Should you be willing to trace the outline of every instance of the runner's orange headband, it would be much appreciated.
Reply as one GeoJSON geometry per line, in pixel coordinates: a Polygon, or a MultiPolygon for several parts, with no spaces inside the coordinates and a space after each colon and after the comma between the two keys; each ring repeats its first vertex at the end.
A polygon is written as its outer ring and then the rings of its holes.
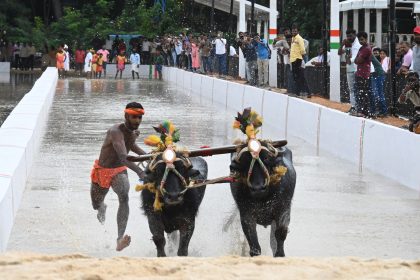
{"type": "Polygon", "coordinates": [[[144,115],[145,112],[144,109],[138,108],[128,108],[124,110],[124,112],[130,115],[136,115],[134,116],[140,115],[144,115]]]}

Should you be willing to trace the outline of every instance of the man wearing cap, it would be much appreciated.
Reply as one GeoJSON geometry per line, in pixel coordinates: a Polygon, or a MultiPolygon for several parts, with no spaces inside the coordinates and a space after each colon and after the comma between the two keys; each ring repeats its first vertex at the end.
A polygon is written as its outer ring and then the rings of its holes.
{"type": "Polygon", "coordinates": [[[105,197],[111,187],[118,196],[119,206],[117,216],[118,234],[116,250],[119,251],[130,245],[131,237],[125,234],[129,213],[129,197],[128,195],[130,187],[127,172],[127,167],[137,173],[140,179],[144,179],[145,173],[134,163],[127,160],[127,154],[131,151],[139,155],[146,154],[135,142],[139,134],[138,128],[142,120],[144,113],[143,107],[140,103],[132,102],[126,105],[125,114],[125,122],[120,124],[115,124],[107,131],[105,139],[100,152],[99,159],[95,161],[91,174],[91,197],[93,209],[98,211],[97,216],[98,220],[103,224],[105,220],[106,206],[104,202],[105,197]]]}
{"type": "Polygon", "coordinates": [[[420,75],[420,26],[416,26],[413,31],[414,35],[414,41],[416,44],[412,49],[412,62],[410,67],[410,71],[413,71],[420,75]]]}

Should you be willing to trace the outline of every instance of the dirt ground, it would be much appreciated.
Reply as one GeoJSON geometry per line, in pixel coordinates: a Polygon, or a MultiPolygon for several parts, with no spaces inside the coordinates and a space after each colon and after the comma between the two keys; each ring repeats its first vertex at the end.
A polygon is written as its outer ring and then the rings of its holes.
{"type": "Polygon", "coordinates": [[[259,257],[250,258],[246,257],[229,256],[214,258],[133,258],[127,257],[105,258],[98,259],[79,254],[63,255],[45,255],[16,253],[0,255],[0,279],[73,279],[90,280],[113,279],[273,279],[277,278],[286,279],[321,279],[325,280],[356,279],[420,279],[420,260],[415,261],[370,259],[366,260],[352,257],[318,258],[285,258],[259,257]]]}

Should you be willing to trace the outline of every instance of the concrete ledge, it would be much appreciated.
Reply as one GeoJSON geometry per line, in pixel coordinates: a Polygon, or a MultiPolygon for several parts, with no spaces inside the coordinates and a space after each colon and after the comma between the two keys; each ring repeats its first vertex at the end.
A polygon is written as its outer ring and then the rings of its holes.
{"type": "Polygon", "coordinates": [[[222,105],[223,108],[225,108],[227,101],[227,82],[223,80],[217,79],[213,79],[213,103],[216,103],[222,105]]]}
{"type": "Polygon", "coordinates": [[[244,108],[251,107],[260,114],[263,114],[262,108],[263,100],[264,90],[257,88],[249,86],[244,86],[245,88],[243,100],[243,106],[244,108]]]}
{"type": "Polygon", "coordinates": [[[227,95],[227,102],[226,107],[230,109],[232,109],[236,111],[241,111],[243,107],[243,100],[245,88],[244,85],[243,85],[236,83],[228,82],[227,95]]]}
{"type": "Polygon", "coordinates": [[[363,121],[363,119],[353,117],[341,112],[324,107],[321,112],[320,121],[319,143],[319,147],[324,150],[328,151],[341,158],[355,163],[360,164],[360,138],[363,121]]]}
{"type": "Polygon", "coordinates": [[[420,191],[420,176],[419,167],[420,145],[420,136],[398,128],[389,126],[369,120],[367,120],[362,133],[362,154],[363,158],[362,163],[362,168],[367,168],[397,181],[412,188],[420,191]]]}
{"type": "MultiPolygon", "coordinates": [[[[154,65],[152,65],[152,69],[150,69],[150,65],[140,65],[139,70],[139,74],[140,78],[147,79],[151,76],[149,76],[151,70],[152,77],[153,79],[155,78],[154,73],[154,65]]],[[[107,78],[111,78],[115,77],[116,71],[117,73],[116,64],[107,64],[107,72],[106,76],[107,78]]],[[[125,66],[125,70],[123,71],[122,78],[125,78],[132,79],[131,64],[126,64],[125,66]]],[[[118,79],[119,77],[120,73],[119,75],[118,73],[118,79]]],[[[135,76],[137,78],[136,73],[135,76]]],[[[83,74],[86,75],[86,73],[83,74]]],[[[104,73],[101,74],[104,75],[104,73]]]]}
{"type": "Polygon", "coordinates": [[[10,62],[0,62],[0,73],[10,73],[10,62]]]}
{"type": "Polygon", "coordinates": [[[289,98],[288,112],[287,133],[294,136],[301,138],[309,143],[313,145],[317,145],[317,138],[318,120],[321,110],[321,106],[296,98],[289,98]]]}
{"type": "Polygon", "coordinates": [[[53,100],[58,77],[57,69],[50,66],[35,83],[33,87],[22,99],[4,122],[0,128],[0,158],[5,160],[0,161],[0,252],[5,251],[15,216],[19,208],[20,203],[32,165],[34,156],[39,146],[42,139],[42,133],[48,118],[48,112],[53,100]]]}
{"type": "MultiPolygon", "coordinates": [[[[213,94],[214,78],[213,78],[206,76],[202,76],[201,87],[201,96],[212,101],[213,103],[213,94]]],[[[199,74],[194,74],[197,75],[199,74]]]]}
{"type": "Polygon", "coordinates": [[[0,252],[4,252],[7,248],[7,244],[13,225],[14,216],[13,213],[13,197],[11,183],[11,178],[5,177],[0,177],[0,252]]]}
{"type": "Polygon", "coordinates": [[[192,93],[195,95],[201,95],[202,83],[203,76],[201,75],[194,75],[192,79],[192,93]]]}
{"type": "Polygon", "coordinates": [[[418,169],[418,158],[420,154],[420,136],[413,133],[377,122],[353,117],[348,115],[307,101],[268,91],[264,91],[258,88],[188,72],[173,67],[171,73],[176,73],[178,86],[180,81],[184,82],[184,75],[191,75],[193,91],[201,92],[202,97],[218,104],[225,104],[227,108],[237,111],[242,111],[244,107],[251,106],[262,114],[264,121],[264,125],[262,129],[262,137],[276,139],[287,138],[288,134],[298,137],[317,147],[358,165],[361,172],[367,168],[383,176],[387,177],[416,190],[420,192],[420,173],[418,169]]]}

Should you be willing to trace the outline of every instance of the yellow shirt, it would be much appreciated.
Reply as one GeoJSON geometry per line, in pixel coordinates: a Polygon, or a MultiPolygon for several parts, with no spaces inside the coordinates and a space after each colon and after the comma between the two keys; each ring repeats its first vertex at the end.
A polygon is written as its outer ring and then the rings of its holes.
{"type": "Polygon", "coordinates": [[[302,57],[306,52],[305,53],[304,41],[302,37],[298,34],[296,36],[292,38],[291,48],[290,53],[290,62],[294,62],[298,59],[303,59],[303,57],[302,57]]]}

